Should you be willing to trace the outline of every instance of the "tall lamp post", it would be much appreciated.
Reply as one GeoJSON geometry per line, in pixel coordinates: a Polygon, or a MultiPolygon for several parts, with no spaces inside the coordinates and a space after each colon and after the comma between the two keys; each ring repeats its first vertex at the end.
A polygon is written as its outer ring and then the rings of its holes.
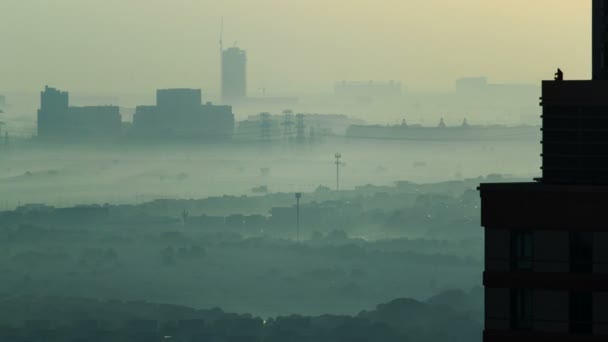
{"type": "Polygon", "coordinates": [[[339,191],[339,168],[342,164],[340,160],[342,156],[341,157],[341,153],[336,153],[335,156],[336,162],[335,160],[336,168],[336,191],[339,191]]]}
{"type": "Polygon", "coordinates": [[[295,193],[296,203],[296,211],[297,231],[297,242],[299,242],[300,226],[300,198],[302,197],[302,193],[298,192],[299,193],[295,193]]]}

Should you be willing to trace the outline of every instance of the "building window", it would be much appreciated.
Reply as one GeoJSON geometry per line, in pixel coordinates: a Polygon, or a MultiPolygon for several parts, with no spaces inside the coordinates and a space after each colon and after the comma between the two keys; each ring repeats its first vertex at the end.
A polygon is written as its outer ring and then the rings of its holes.
{"type": "Polygon", "coordinates": [[[570,272],[577,273],[591,273],[593,268],[593,233],[587,232],[570,232],[570,239],[569,247],[570,257],[570,272]]]}
{"type": "Polygon", "coordinates": [[[593,307],[592,292],[570,292],[569,299],[570,332],[580,334],[588,334],[592,333],[593,315],[593,307]]]}
{"type": "Polygon", "coordinates": [[[528,330],[532,329],[533,323],[533,293],[531,289],[511,289],[511,327],[515,330],[528,330]]]}
{"type": "Polygon", "coordinates": [[[513,231],[511,241],[511,269],[519,271],[531,271],[533,264],[533,233],[529,231],[513,231]]]}

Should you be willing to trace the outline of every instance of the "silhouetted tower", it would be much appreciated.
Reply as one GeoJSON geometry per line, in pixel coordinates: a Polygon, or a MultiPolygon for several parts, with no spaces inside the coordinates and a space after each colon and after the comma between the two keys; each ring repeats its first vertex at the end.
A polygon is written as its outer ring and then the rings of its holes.
{"type": "Polygon", "coordinates": [[[236,47],[232,47],[222,51],[221,69],[222,77],[222,100],[224,104],[232,104],[243,100],[247,97],[246,74],[246,67],[247,61],[246,52],[236,47]]]}
{"type": "Polygon", "coordinates": [[[553,80],[542,82],[542,177],[535,182],[484,184],[480,185],[482,203],[481,218],[485,231],[485,271],[483,277],[485,289],[485,322],[484,341],[608,341],[608,229],[605,212],[608,207],[608,89],[606,49],[608,2],[595,0],[593,4],[593,80],[566,80],[560,69],[553,80]]]}
{"type": "Polygon", "coordinates": [[[299,143],[304,143],[306,142],[306,138],[305,127],[306,129],[305,122],[305,115],[301,113],[300,113],[296,115],[296,142],[299,143]]]}
{"type": "Polygon", "coordinates": [[[467,119],[465,118],[464,118],[462,123],[462,127],[465,128],[469,127],[469,124],[467,119]]]}
{"type": "Polygon", "coordinates": [[[260,114],[260,140],[264,142],[270,141],[271,139],[271,130],[272,126],[271,117],[270,113],[266,112],[260,114]]]}
{"type": "Polygon", "coordinates": [[[341,157],[342,157],[340,153],[336,153],[335,156],[336,174],[336,191],[339,191],[340,187],[339,170],[340,166],[344,164],[341,161],[341,157]]]}
{"type": "Polygon", "coordinates": [[[302,193],[298,192],[299,193],[295,193],[296,203],[296,241],[298,241],[299,243],[300,229],[300,200],[302,196],[302,193]]]}
{"type": "Polygon", "coordinates": [[[294,121],[293,111],[291,110],[284,110],[283,113],[283,117],[284,117],[282,125],[283,125],[283,138],[287,141],[292,141],[293,139],[293,128],[295,124],[294,121]]]}

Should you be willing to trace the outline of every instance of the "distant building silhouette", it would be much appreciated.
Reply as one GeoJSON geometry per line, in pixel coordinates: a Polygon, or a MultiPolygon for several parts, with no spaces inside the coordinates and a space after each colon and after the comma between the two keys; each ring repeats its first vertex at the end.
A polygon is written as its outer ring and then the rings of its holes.
{"type": "Polygon", "coordinates": [[[608,0],[593,0],[593,81],[564,81],[562,73],[555,80],[542,82],[543,130],[542,177],[534,183],[481,184],[480,188],[482,203],[482,224],[485,228],[485,271],[483,277],[486,301],[484,341],[608,341],[608,231],[605,211],[608,205],[608,75],[606,68],[608,29],[608,0]]]}
{"type": "Polygon", "coordinates": [[[122,125],[119,107],[115,106],[101,106],[69,107],[69,94],[47,86],[41,94],[41,105],[38,111],[38,138],[45,138],[67,140],[72,139],[117,138],[121,133],[122,125]]]}
{"type": "Polygon", "coordinates": [[[202,91],[199,89],[162,89],[157,91],[157,107],[163,109],[181,111],[189,111],[197,109],[202,104],[202,91]]]}
{"type": "Polygon", "coordinates": [[[245,100],[247,93],[247,66],[247,59],[246,52],[236,47],[232,47],[222,51],[221,62],[222,85],[221,86],[222,100],[224,104],[233,104],[245,100]]]}
{"type": "Polygon", "coordinates": [[[181,138],[185,139],[222,140],[231,138],[234,130],[234,117],[231,106],[218,106],[210,103],[202,104],[202,93],[200,89],[164,89],[157,91],[157,101],[156,106],[138,106],[133,117],[133,132],[135,136],[156,139],[156,140],[181,138]]]}
{"type": "Polygon", "coordinates": [[[62,130],[62,126],[67,115],[69,104],[69,94],[47,86],[41,94],[41,103],[37,118],[38,132],[38,137],[48,137],[54,135],[58,135],[62,130]]]}

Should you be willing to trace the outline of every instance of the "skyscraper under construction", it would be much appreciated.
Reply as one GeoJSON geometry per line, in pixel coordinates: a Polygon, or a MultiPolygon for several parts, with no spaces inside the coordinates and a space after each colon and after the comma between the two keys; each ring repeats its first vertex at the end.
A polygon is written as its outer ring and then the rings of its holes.
{"type": "Polygon", "coordinates": [[[246,67],[247,61],[246,52],[236,47],[232,47],[224,50],[221,46],[221,83],[222,103],[231,105],[243,101],[247,97],[246,74],[246,67]]]}

